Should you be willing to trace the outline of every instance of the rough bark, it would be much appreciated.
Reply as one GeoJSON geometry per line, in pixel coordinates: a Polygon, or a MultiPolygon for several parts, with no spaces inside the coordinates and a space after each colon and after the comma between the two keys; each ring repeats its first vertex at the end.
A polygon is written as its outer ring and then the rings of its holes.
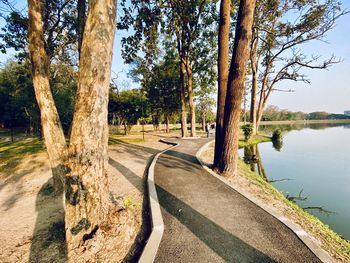
{"type": "Polygon", "coordinates": [[[65,163],[67,159],[67,147],[63,131],[57,110],[54,101],[50,87],[49,80],[49,59],[45,49],[45,45],[43,28],[42,7],[42,1],[38,0],[28,0],[29,30],[29,49],[31,58],[33,82],[34,89],[36,98],[39,106],[41,119],[42,131],[43,131],[45,144],[49,158],[53,177],[53,183],[56,193],[63,191],[63,182],[66,170],[65,167],[65,163]]]}
{"type": "Polygon", "coordinates": [[[189,59],[187,59],[186,62],[186,70],[188,81],[188,96],[190,112],[191,126],[191,137],[195,137],[196,135],[196,125],[195,108],[193,96],[193,79],[192,68],[190,64],[189,59]]]}
{"type": "Polygon", "coordinates": [[[102,0],[100,1],[89,1],[89,12],[87,17],[82,45],[76,101],[69,149],[70,159],[68,163],[70,170],[66,177],[65,206],[66,236],[69,252],[83,244],[88,239],[92,238],[102,224],[106,222],[107,216],[110,210],[109,194],[107,173],[108,161],[107,147],[108,143],[108,133],[107,112],[113,43],[115,30],[116,0],[102,0]]]}
{"type": "Polygon", "coordinates": [[[84,30],[85,25],[86,21],[86,0],[78,0],[77,5],[77,31],[78,41],[78,45],[79,59],[80,57],[81,49],[82,45],[84,30]]]}
{"type": "Polygon", "coordinates": [[[227,94],[225,103],[224,122],[224,129],[223,152],[218,164],[219,172],[227,176],[233,176],[237,173],[238,151],[239,124],[242,98],[244,90],[244,83],[246,71],[246,68],[249,56],[250,44],[252,36],[252,28],[254,9],[256,1],[254,0],[241,0],[240,3],[236,28],[234,46],[228,79],[227,94]]]}
{"type": "Polygon", "coordinates": [[[221,157],[222,152],[223,136],[224,114],[225,102],[227,87],[229,63],[229,40],[230,22],[231,0],[222,0],[220,6],[220,19],[219,24],[218,47],[218,88],[217,107],[216,126],[215,143],[214,164],[216,168],[221,157]]]}
{"type": "Polygon", "coordinates": [[[184,78],[185,70],[185,64],[183,60],[181,58],[180,60],[180,78],[179,85],[180,91],[181,111],[181,129],[182,137],[186,137],[188,136],[187,123],[187,114],[186,107],[185,88],[184,78]]]}

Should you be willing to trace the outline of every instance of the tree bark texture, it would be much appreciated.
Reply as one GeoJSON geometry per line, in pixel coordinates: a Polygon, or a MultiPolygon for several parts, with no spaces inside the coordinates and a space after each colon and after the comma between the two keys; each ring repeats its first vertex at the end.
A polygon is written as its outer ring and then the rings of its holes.
{"type": "Polygon", "coordinates": [[[29,48],[31,59],[33,80],[33,84],[36,98],[40,109],[41,122],[45,144],[49,158],[52,171],[54,186],[56,193],[63,191],[63,183],[66,170],[65,168],[65,164],[68,154],[66,142],[60,120],[54,101],[50,87],[49,80],[49,59],[45,49],[42,12],[42,1],[38,0],[28,0],[29,30],[29,48]]]}
{"type": "Polygon", "coordinates": [[[190,112],[191,124],[191,137],[195,137],[196,135],[196,125],[195,108],[193,94],[193,78],[192,67],[191,67],[189,59],[187,57],[186,62],[186,71],[188,79],[188,96],[190,112]]]}
{"type": "Polygon", "coordinates": [[[224,135],[222,155],[218,165],[219,171],[224,175],[229,176],[237,174],[238,150],[239,125],[241,110],[241,106],[244,89],[244,83],[252,35],[252,27],[254,10],[256,1],[254,0],[241,0],[239,8],[235,36],[234,46],[230,68],[228,82],[224,116],[224,135]]]}
{"type": "Polygon", "coordinates": [[[100,1],[89,1],[89,10],[84,31],[81,53],[78,84],[69,151],[70,157],[68,165],[70,170],[66,178],[65,204],[66,236],[68,251],[72,251],[94,235],[105,221],[110,210],[108,180],[107,176],[108,156],[107,150],[108,144],[108,131],[107,112],[112,56],[112,52],[115,30],[116,0],[102,0],[100,1]]]}
{"type": "Polygon", "coordinates": [[[183,59],[180,58],[180,77],[179,86],[180,90],[181,110],[181,129],[182,137],[186,137],[188,136],[187,123],[187,113],[186,106],[185,87],[185,82],[184,75],[186,70],[185,69],[185,64],[183,60],[183,59]]]}
{"type": "Polygon", "coordinates": [[[219,33],[218,38],[218,65],[217,63],[218,71],[218,88],[217,107],[216,126],[215,143],[214,164],[216,168],[221,157],[222,152],[223,136],[224,114],[225,103],[227,87],[229,64],[229,40],[230,22],[231,0],[221,0],[220,9],[219,33]]]}

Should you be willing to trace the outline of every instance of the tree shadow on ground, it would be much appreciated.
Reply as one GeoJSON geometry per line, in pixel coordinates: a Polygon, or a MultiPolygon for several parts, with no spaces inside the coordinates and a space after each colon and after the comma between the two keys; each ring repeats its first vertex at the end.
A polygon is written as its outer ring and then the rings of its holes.
{"type": "Polygon", "coordinates": [[[149,201],[147,187],[147,179],[148,169],[150,165],[153,158],[152,157],[148,159],[146,167],[144,173],[143,178],[141,178],[129,169],[120,163],[109,157],[109,164],[119,171],[127,180],[143,194],[142,220],[141,231],[137,235],[134,243],[128,252],[126,257],[121,261],[125,263],[130,263],[137,262],[142,253],[144,247],[148,239],[151,232],[151,227],[149,207],[149,201]]]}
{"type": "Polygon", "coordinates": [[[34,230],[31,242],[29,261],[30,263],[47,262],[63,263],[68,262],[67,249],[65,239],[64,209],[63,204],[63,198],[62,194],[54,195],[54,190],[52,184],[52,178],[43,185],[37,195],[36,202],[36,208],[37,216],[34,230]]]}
{"type": "Polygon", "coordinates": [[[161,207],[178,220],[183,225],[210,248],[219,256],[227,262],[258,262],[262,263],[267,262],[275,262],[274,260],[224,229],[173,195],[158,185],[156,187],[161,207]]]}
{"type": "MultiPolygon", "coordinates": [[[[159,201],[162,208],[180,221],[188,229],[218,255],[226,261],[231,262],[275,262],[274,260],[230,233],[191,207],[168,192],[160,186],[156,185],[159,201]]],[[[139,187],[139,181],[142,179],[127,168],[114,160],[110,160],[110,164],[122,173],[128,181],[137,187],[139,187]]],[[[184,154],[174,151],[168,152],[168,156],[173,156],[186,161],[186,162],[198,164],[198,161],[193,156],[184,154]]],[[[137,262],[137,258],[127,259],[123,262],[137,262]]],[[[185,168],[187,165],[179,160],[179,166],[185,168]]],[[[144,214],[149,222],[150,218],[149,212],[144,214]]],[[[149,197],[145,195],[147,202],[149,197]]],[[[147,212],[148,210],[148,202],[147,204],[147,212]]]]}

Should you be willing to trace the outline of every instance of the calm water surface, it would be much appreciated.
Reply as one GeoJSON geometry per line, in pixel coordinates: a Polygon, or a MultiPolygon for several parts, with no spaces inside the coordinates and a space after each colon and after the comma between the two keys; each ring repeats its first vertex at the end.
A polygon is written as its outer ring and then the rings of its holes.
{"type": "MultiPolygon", "coordinates": [[[[244,152],[248,156],[253,153],[261,162],[257,165],[251,164],[251,168],[265,175],[270,180],[282,180],[273,183],[273,185],[287,196],[292,197],[296,197],[300,199],[296,201],[300,207],[308,207],[307,211],[316,216],[322,221],[327,224],[335,231],[345,238],[350,240],[350,124],[336,125],[329,126],[322,124],[323,125],[301,126],[279,126],[284,130],[283,139],[283,145],[278,145],[274,148],[271,142],[258,144],[257,148],[241,149],[240,156],[244,159],[244,152]]],[[[266,129],[276,129],[277,127],[266,126],[266,129]]]]}

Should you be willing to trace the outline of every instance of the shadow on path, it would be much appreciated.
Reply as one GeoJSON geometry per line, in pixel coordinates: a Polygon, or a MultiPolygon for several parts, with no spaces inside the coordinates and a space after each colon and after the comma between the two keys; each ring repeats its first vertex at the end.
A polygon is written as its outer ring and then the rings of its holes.
{"type": "Polygon", "coordinates": [[[261,263],[266,262],[276,262],[261,252],[233,235],[191,207],[157,185],[156,186],[161,206],[163,208],[169,213],[176,218],[196,236],[215,252],[218,255],[227,262],[257,262],[261,263]]]}
{"type": "Polygon", "coordinates": [[[149,158],[146,165],[144,173],[143,178],[141,178],[125,166],[111,158],[109,158],[109,164],[116,169],[136,188],[143,194],[142,219],[141,231],[137,235],[134,243],[128,252],[126,257],[121,261],[124,263],[130,263],[137,262],[150,235],[152,227],[151,227],[149,207],[149,201],[147,187],[147,182],[146,180],[149,167],[153,158],[149,158]]]}
{"type": "Polygon", "coordinates": [[[63,197],[61,193],[59,196],[54,196],[54,191],[52,185],[52,178],[42,186],[42,187],[38,193],[36,200],[36,208],[37,216],[30,249],[29,263],[40,262],[52,262],[63,263],[68,262],[67,249],[65,241],[65,231],[64,216],[63,197]]]}

